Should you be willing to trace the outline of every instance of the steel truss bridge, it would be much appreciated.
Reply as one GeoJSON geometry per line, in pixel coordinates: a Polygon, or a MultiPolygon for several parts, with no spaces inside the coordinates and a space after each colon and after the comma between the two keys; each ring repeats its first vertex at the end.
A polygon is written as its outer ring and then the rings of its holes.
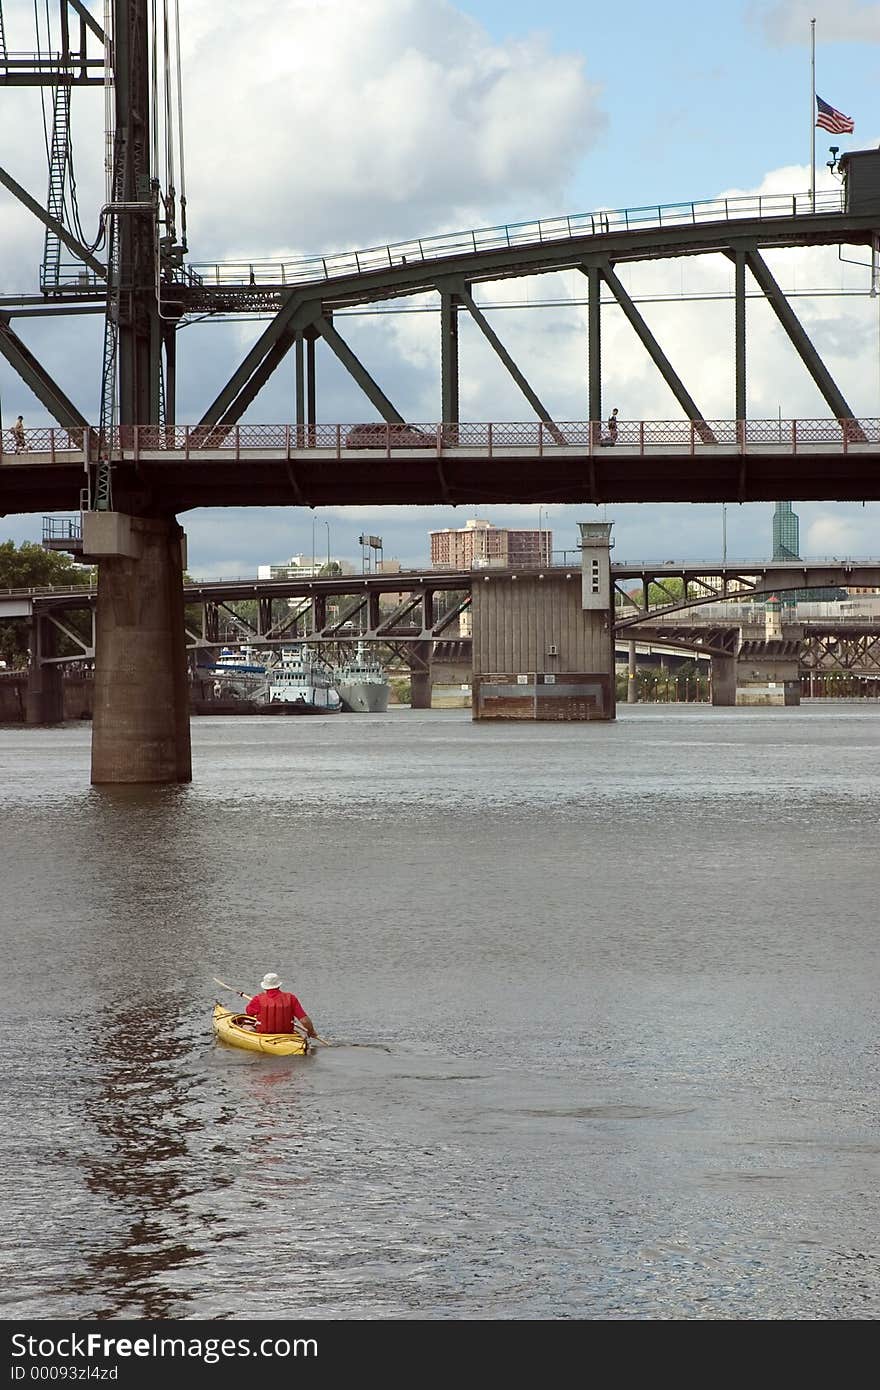
{"type": "MultiPolygon", "coordinates": [[[[620,421],[616,444],[609,448],[600,422],[449,424],[369,427],[370,445],[351,443],[364,437],[363,425],[187,427],[129,427],[113,432],[114,475],[120,486],[162,494],[178,513],[196,507],[231,505],[478,505],[495,502],[615,503],[645,501],[772,501],[778,498],[880,500],[880,419],[878,420],[620,421]]],[[[5,430],[0,448],[0,512],[71,511],[82,505],[98,429],[29,429],[18,452],[12,431],[5,430]]]]}
{"type": "MultiPolygon", "coordinates": [[[[273,648],[301,641],[344,648],[358,641],[383,644],[408,661],[424,662],[424,643],[435,650],[444,642],[446,655],[465,656],[470,642],[456,633],[459,617],[469,608],[474,585],[545,575],[573,575],[579,567],[549,566],[543,569],[442,571],[264,580],[244,579],[194,582],[184,586],[188,650],[197,653],[235,642],[273,648]],[[233,605],[254,604],[245,617],[233,605]]],[[[751,615],[740,606],[749,599],[796,590],[839,587],[880,588],[880,560],[850,559],[717,565],[707,561],[692,565],[669,562],[612,564],[616,638],[699,650],[707,655],[732,655],[741,625],[764,622],[762,609],[751,615]],[[684,587],[680,596],[667,587],[672,579],[684,587]],[[718,604],[725,599],[731,616],[719,614],[718,604]],[[711,615],[699,612],[711,605],[711,615]]],[[[25,590],[0,593],[0,620],[43,618],[76,644],[75,655],[42,657],[49,665],[94,660],[94,631],[88,640],[72,628],[64,615],[76,610],[94,610],[97,592],[92,587],[63,590],[25,590]]],[[[855,650],[873,651],[880,638],[880,619],[840,614],[797,622],[820,652],[825,636],[851,641],[855,650]]]]}
{"type": "Polygon", "coordinates": [[[181,554],[178,514],[196,506],[433,504],[868,499],[880,498],[880,452],[875,421],[862,421],[829,371],[768,264],[765,253],[807,246],[863,247],[876,267],[880,208],[860,170],[880,152],[851,152],[843,157],[842,193],[721,200],[564,216],[274,264],[257,257],[231,265],[193,262],[187,244],[179,36],[176,9],[163,27],[148,0],[107,0],[104,28],[80,0],[54,0],[44,8],[35,6],[36,46],[24,50],[3,24],[0,0],[0,87],[41,87],[53,91],[46,205],[4,169],[0,183],[44,225],[46,240],[38,294],[0,295],[0,351],[66,436],[20,456],[5,453],[0,467],[0,514],[84,509],[100,560],[98,694],[92,746],[92,781],[187,781],[192,776],[180,607],[181,554]],[[732,422],[710,422],[621,279],[621,268],[641,261],[718,255],[733,267],[732,422]],[[560,271],[576,272],[587,286],[585,426],[566,426],[555,420],[477,299],[480,285],[560,271]],[[439,310],[438,427],[425,443],[340,331],[346,310],[432,295],[439,310]],[[747,294],[764,296],[827,406],[829,434],[759,441],[747,423],[747,294]],[[603,449],[595,428],[602,417],[602,311],[608,300],[624,315],[682,411],[685,435],[652,442],[647,421],[603,449]],[[179,329],[194,316],[269,315],[265,328],[226,380],[212,383],[195,429],[178,436],[176,375],[179,329]],[[104,315],[99,420],[91,421],[18,333],[30,316],[84,311],[104,315]],[[460,413],[459,323],[472,322],[520,391],[538,427],[531,436],[499,436],[485,425],[469,435],[460,413]],[[95,241],[88,245],[75,204],[69,106],[74,90],[100,88],[106,93],[108,184],[95,241]],[[318,437],[318,343],[341,364],[387,431],[384,449],[350,450],[341,430],[318,437]],[[246,413],[290,353],[295,367],[293,439],[247,441],[246,413]],[[150,653],[132,655],[121,614],[136,610],[157,635],[150,653]]]}

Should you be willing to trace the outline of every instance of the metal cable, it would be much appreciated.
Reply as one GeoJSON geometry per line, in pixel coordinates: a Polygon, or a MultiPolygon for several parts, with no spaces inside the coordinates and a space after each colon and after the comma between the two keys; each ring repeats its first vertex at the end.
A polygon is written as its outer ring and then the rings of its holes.
{"type": "Polygon", "coordinates": [[[172,87],[170,57],[169,22],[169,0],[163,0],[164,65],[165,127],[166,149],[166,177],[169,194],[173,192],[175,183],[174,162],[172,87]]]}
{"type": "Polygon", "coordinates": [[[159,161],[158,100],[158,72],[157,53],[158,41],[156,0],[151,0],[151,73],[152,77],[151,88],[151,168],[152,178],[160,178],[159,161]]]}
{"type": "MultiPolygon", "coordinates": [[[[174,19],[178,108],[178,143],[180,167],[180,182],[181,208],[185,207],[186,189],[184,153],[184,124],[183,113],[181,51],[179,15],[179,0],[175,0],[174,19]]],[[[185,214],[182,213],[184,225],[183,234],[185,240],[185,214]]]]}

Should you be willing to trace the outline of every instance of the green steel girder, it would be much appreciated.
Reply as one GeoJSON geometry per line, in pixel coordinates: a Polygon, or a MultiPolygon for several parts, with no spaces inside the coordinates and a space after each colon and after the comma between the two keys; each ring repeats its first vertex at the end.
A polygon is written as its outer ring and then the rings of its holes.
{"type": "MultiPolygon", "coordinates": [[[[597,268],[655,365],[660,372],[688,419],[704,428],[700,430],[701,438],[711,433],[705,425],[701,413],[652,332],[615,273],[608,259],[598,262],[597,268]]],[[[588,275],[590,268],[581,266],[581,272],[588,275]]],[[[710,438],[704,442],[714,442],[710,438]]],[[[595,419],[602,416],[590,416],[595,419]]]]}
{"type": "Polygon", "coordinates": [[[740,242],[767,248],[847,244],[871,246],[871,237],[877,233],[877,217],[839,213],[763,220],[743,218],[724,222],[613,232],[517,247],[480,251],[299,285],[296,292],[304,298],[316,298],[335,309],[436,290],[442,280],[463,280],[470,284],[541,274],[564,269],[579,269],[604,259],[616,263],[724,252],[740,242]]]}
{"type": "MultiPolygon", "coordinates": [[[[457,316],[459,305],[466,307],[539,416],[550,424],[549,414],[472,299],[471,284],[567,269],[581,270],[590,282],[588,320],[589,418],[602,419],[598,279],[604,278],[688,417],[701,422],[702,415],[612,269],[614,263],[719,252],[733,257],[738,264],[736,304],[737,333],[736,366],[737,415],[745,404],[745,320],[744,265],[749,264],[836,414],[843,417],[846,404],[817,357],[757,252],[759,246],[771,248],[850,243],[870,245],[875,217],[829,214],[608,232],[556,242],[464,254],[307,284],[292,290],[277,286],[276,302],[282,298],[274,319],[204,415],[200,424],[235,423],[294,343],[308,328],[321,334],[388,423],[400,421],[400,415],[332,325],[334,309],[434,291],[441,296],[441,412],[447,423],[455,423],[459,414],[457,316]],[[318,320],[330,326],[326,334],[318,320]]],[[[266,308],[267,286],[194,290],[190,308],[266,308]]],[[[314,420],[314,372],[308,372],[309,407],[306,411],[301,336],[297,361],[297,421],[314,420]]],[[[305,335],[311,358],[315,342],[305,335]]]]}
{"type": "Polygon", "coordinates": [[[320,305],[312,302],[304,302],[298,294],[291,292],[286,301],[198,422],[200,426],[230,425],[234,424],[297,339],[297,331],[311,326],[320,312],[320,305]]]}
{"type": "Polygon", "coordinates": [[[755,247],[745,246],[744,251],[745,260],[754,278],[776,314],[778,319],[835,417],[840,420],[853,418],[853,411],[835,383],[767,265],[755,247]]]}
{"type": "Polygon", "coordinates": [[[601,281],[599,269],[596,265],[592,264],[582,269],[588,279],[588,371],[589,419],[597,421],[603,419],[601,376],[601,281]]]}
{"type": "Polygon", "coordinates": [[[735,290],[734,303],[735,325],[735,419],[744,420],[747,414],[746,363],[746,311],[745,288],[745,249],[739,245],[734,252],[735,274],[735,290]]]}
{"type": "Polygon", "coordinates": [[[106,39],[104,30],[82,2],[82,0],[67,0],[67,4],[78,14],[83,24],[92,31],[101,45],[105,45],[106,39]]]}
{"type": "Polygon", "coordinates": [[[0,182],[35,216],[61,240],[76,257],[92,269],[99,278],[106,279],[106,267],[61,223],[53,217],[4,169],[0,166],[0,182]]]}
{"type": "Polygon", "coordinates": [[[459,388],[458,298],[453,291],[440,287],[441,375],[441,419],[444,424],[454,424],[459,422],[460,405],[459,388]]]}
{"type": "Polygon", "coordinates": [[[441,290],[453,293],[467,309],[476,324],[539,418],[550,426],[554,434],[558,433],[554,428],[551,415],[542,402],[473,299],[468,286],[463,280],[448,280],[442,283],[441,290]]]}
{"type": "Polygon", "coordinates": [[[88,427],[88,422],[10,326],[8,316],[0,314],[0,352],[19,375],[36,397],[58,423],[65,428],[88,427]]]}
{"type": "Polygon", "coordinates": [[[315,327],[331,349],[380,414],[386,423],[404,423],[403,417],[388,399],[352,350],[337,331],[328,317],[321,315],[315,321],[315,327]]]}

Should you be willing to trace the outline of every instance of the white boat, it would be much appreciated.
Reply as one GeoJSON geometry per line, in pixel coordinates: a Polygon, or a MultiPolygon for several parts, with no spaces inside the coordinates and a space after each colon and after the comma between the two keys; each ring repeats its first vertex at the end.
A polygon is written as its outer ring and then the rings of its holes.
{"type": "Polygon", "coordinates": [[[266,670],[268,703],[284,703],[301,707],[303,712],[328,713],[341,711],[342,703],[331,673],[315,652],[305,644],[297,647],[282,650],[280,661],[266,670]]]}
{"type": "Polygon", "coordinates": [[[380,663],[369,656],[363,643],[358,643],[355,657],[335,670],[334,679],[344,709],[353,712],[385,712],[388,706],[390,687],[386,672],[380,663]]]}
{"type": "Polygon", "coordinates": [[[265,698],[266,674],[267,670],[265,662],[253,648],[247,646],[240,649],[222,648],[216,661],[207,669],[214,678],[214,698],[219,699],[235,699],[262,702],[265,698]]]}

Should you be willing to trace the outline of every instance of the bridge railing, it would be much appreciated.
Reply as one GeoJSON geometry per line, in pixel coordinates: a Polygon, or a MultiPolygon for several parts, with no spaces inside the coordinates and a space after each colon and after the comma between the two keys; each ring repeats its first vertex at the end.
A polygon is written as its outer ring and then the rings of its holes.
{"type": "Polygon", "coordinates": [[[288,286],[375,272],[452,257],[634,230],[695,225],[740,219],[762,219],[843,212],[843,190],[832,189],[808,193],[741,195],[665,205],[654,204],[633,208],[603,210],[453,232],[350,251],[302,257],[281,261],[237,261],[193,263],[189,271],[205,287],[288,286]]]}
{"type": "MultiPolygon", "coordinates": [[[[613,446],[640,455],[662,450],[697,453],[711,448],[746,451],[764,448],[796,452],[801,448],[826,445],[846,452],[850,447],[880,445],[880,419],[823,419],[713,420],[619,420],[613,439],[600,421],[458,422],[454,423],[269,425],[265,424],[150,426],[124,426],[114,429],[109,446],[113,457],[138,459],[141,454],[168,451],[187,457],[213,451],[238,458],[263,453],[290,455],[296,451],[314,450],[335,455],[389,456],[394,451],[481,451],[490,457],[517,449],[542,455],[564,447],[588,454],[613,446]]],[[[87,445],[93,458],[97,453],[97,431],[91,427],[70,429],[39,427],[17,436],[13,429],[0,431],[0,460],[38,455],[40,464],[82,454],[87,445]]]]}

